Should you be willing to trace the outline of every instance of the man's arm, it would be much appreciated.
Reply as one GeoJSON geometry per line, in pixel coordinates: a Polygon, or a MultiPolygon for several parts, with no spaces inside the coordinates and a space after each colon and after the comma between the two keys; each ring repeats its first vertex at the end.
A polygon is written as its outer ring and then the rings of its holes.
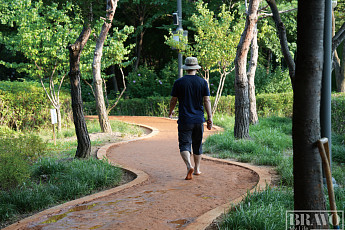
{"type": "Polygon", "coordinates": [[[177,103],[178,99],[177,97],[172,97],[170,101],[169,117],[170,118],[172,118],[173,112],[174,114],[174,109],[177,103]]]}
{"type": "Polygon", "coordinates": [[[204,105],[207,115],[208,119],[207,120],[207,128],[210,130],[212,128],[213,122],[212,118],[211,103],[210,98],[209,96],[205,96],[203,97],[204,105]]]}

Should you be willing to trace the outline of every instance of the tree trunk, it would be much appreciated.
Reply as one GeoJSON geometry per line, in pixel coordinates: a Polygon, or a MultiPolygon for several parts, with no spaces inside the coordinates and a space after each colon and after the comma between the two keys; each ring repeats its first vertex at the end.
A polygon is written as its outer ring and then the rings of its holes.
{"type": "Polygon", "coordinates": [[[261,0],[250,0],[249,5],[248,14],[246,18],[246,23],[245,28],[242,34],[237,50],[235,61],[235,69],[236,73],[235,82],[235,116],[234,137],[240,139],[245,138],[249,138],[249,107],[248,84],[248,80],[246,70],[247,57],[250,45],[252,40],[255,27],[258,17],[257,13],[260,1],[261,0]]]}
{"type": "Polygon", "coordinates": [[[112,65],[111,68],[112,76],[113,74],[112,81],[115,93],[117,93],[119,90],[116,76],[115,73],[116,75],[115,69],[115,65],[112,65]]]}
{"type": "Polygon", "coordinates": [[[144,28],[142,27],[144,22],[142,21],[144,20],[141,16],[140,20],[141,30],[139,37],[139,40],[137,37],[137,42],[136,46],[137,56],[135,64],[135,72],[138,69],[140,61],[142,48],[143,44],[144,33],[144,28]]]}
{"type": "Polygon", "coordinates": [[[248,79],[248,83],[249,90],[248,92],[250,105],[249,103],[249,118],[250,124],[254,125],[258,123],[258,118],[256,106],[255,85],[254,81],[255,79],[255,75],[257,64],[258,57],[258,53],[257,30],[257,25],[255,25],[255,29],[253,34],[253,38],[251,44],[251,58],[250,60],[248,74],[247,73],[248,79]]]}
{"type": "MultiPolygon", "coordinates": [[[[293,163],[294,185],[294,206],[295,210],[325,210],[325,201],[323,193],[321,158],[316,144],[320,137],[320,107],[321,83],[323,68],[324,50],[323,46],[324,36],[324,26],[325,2],[321,0],[316,1],[298,1],[297,36],[297,47],[298,51],[296,65],[296,75],[294,79],[293,129],[293,163]]],[[[303,229],[316,229],[321,227],[316,224],[315,215],[311,215],[309,219],[313,226],[303,226],[303,229]]]]}
{"type": "Polygon", "coordinates": [[[90,156],[91,150],[91,144],[85,120],[84,116],[83,111],[80,82],[81,73],[80,72],[80,59],[81,53],[91,33],[91,26],[85,26],[82,31],[79,37],[74,44],[70,44],[67,48],[69,49],[70,55],[70,70],[69,74],[71,85],[71,90],[72,106],[73,116],[78,143],[77,149],[75,157],[80,158],[86,158],[90,156]]]}
{"type": "Polygon", "coordinates": [[[102,83],[101,70],[101,62],[103,46],[109,30],[111,26],[117,5],[118,0],[107,0],[107,16],[106,20],[103,25],[99,36],[97,41],[94,54],[93,65],[92,64],[94,83],[95,91],[96,107],[98,115],[100,125],[102,132],[111,133],[112,131],[109,119],[106,111],[106,107],[104,99],[102,83]]]}
{"type": "Polygon", "coordinates": [[[61,133],[62,128],[62,124],[61,109],[59,104],[56,108],[57,114],[57,121],[58,125],[57,129],[58,127],[58,132],[61,133]]]}

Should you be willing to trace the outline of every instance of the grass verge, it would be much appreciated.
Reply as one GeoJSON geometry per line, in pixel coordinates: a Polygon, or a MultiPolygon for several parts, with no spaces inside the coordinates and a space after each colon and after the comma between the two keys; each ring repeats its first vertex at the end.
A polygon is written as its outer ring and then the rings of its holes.
{"type": "MultiPolygon", "coordinates": [[[[92,157],[88,159],[73,159],[77,145],[77,141],[71,135],[71,129],[65,129],[58,137],[56,146],[50,141],[49,143],[47,136],[50,138],[51,134],[49,130],[42,130],[37,133],[17,133],[4,129],[0,129],[4,134],[0,140],[0,180],[7,183],[0,183],[0,228],[4,227],[26,216],[58,204],[71,200],[119,185],[122,180],[123,172],[120,168],[112,166],[109,162],[98,160],[92,157]]],[[[138,127],[117,121],[111,121],[113,132],[117,132],[119,137],[134,136],[141,136],[144,132],[138,127]]],[[[86,121],[90,132],[100,132],[100,128],[97,121],[86,121]]],[[[92,141],[92,146],[104,144],[104,140],[100,140],[92,141]]]]}
{"type": "MultiPolygon", "coordinates": [[[[292,122],[290,118],[275,117],[261,118],[258,125],[250,126],[250,134],[251,138],[247,140],[236,140],[233,133],[234,123],[234,118],[224,115],[216,115],[214,118],[214,123],[224,128],[225,132],[209,137],[205,143],[205,152],[210,154],[215,157],[262,165],[274,166],[280,177],[280,181],[277,187],[271,188],[267,187],[265,191],[249,194],[246,198],[239,206],[233,207],[232,211],[226,214],[223,222],[218,225],[218,229],[285,229],[285,214],[286,210],[293,210],[293,173],[292,150],[292,122]]],[[[345,145],[345,135],[338,135],[333,133],[332,139],[333,167],[333,176],[337,182],[338,186],[335,190],[336,201],[338,210],[345,210],[345,145]]],[[[325,190],[325,197],[328,202],[327,190],[325,190]]]]}

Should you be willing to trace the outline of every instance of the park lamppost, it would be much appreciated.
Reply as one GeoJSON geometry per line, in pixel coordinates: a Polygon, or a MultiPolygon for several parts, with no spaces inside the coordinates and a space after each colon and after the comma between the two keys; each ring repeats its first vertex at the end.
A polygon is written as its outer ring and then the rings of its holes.
{"type": "Polygon", "coordinates": [[[330,162],[332,161],[332,157],[331,145],[332,141],[331,136],[331,91],[332,79],[331,75],[332,57],[331,58],[332,52],[332,10],[337,6],[337,0],[331,1],[326,1],[325,10],[324,42],[324,61],[322,82],[321,95],[320,117],[321,129],[321,137],[325,137],[328,138],[330,157],[330,162]]]}
{"type": "MultiPolygon", "coordinates": [[[[177,13],[173,13],[174,25],[178,25],[178,26],[174,34],[174,40],[180,42],[180,37],[181,35],[185,37],[189,36],[188,35],[188,30],[184,31],[182,25],[182,4],[181,0],[177,0],[177,13]]],[[[178,74],[180,79],[183,75],[183,71],[182,68],[183,58],[182,54],[179,49],[178,52],[178,74]]]]}

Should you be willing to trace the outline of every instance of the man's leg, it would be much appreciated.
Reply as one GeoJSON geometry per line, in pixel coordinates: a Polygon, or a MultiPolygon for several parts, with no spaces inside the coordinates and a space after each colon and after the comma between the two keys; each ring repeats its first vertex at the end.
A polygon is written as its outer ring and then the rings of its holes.
{"type": "Polygon", "coordinates": [[[194,175],[200,175],[201,173],[200,168],[200,164],[202,157],[201,153],[200,155],[197,155],[193,154],[195,167],[194,168],[194,175]]]}
{"type": "Polygon", "coordinates": [[[191,124],[179,124],[178,126],[179,144],[180,154],[185,163],[187,167],[187,175],[185,179],[187,180],[191,180],[194,169],[192,166],[191,161],[191,153],[192,135],[193,125],[191,124]]]}
{"type": "Polygon", "coordinates": [[[191,162],[191,158],[190,155],[191,155],[189,151],[183,151],[179,153],[181,154],[181,156],[185,163],[187,167],[187,175],[185,179],[186,180],[190,180],[192,179],[192,175],[194,171],[194,167],[193,169],[191,162]]]}
{"type": "Polygon", "coordinates": [[[192,135],[192,142],[194,161],[195,166],[194,171],[194,175],[200,175],[201,173],[200,169],[200,165],[202,157],[202,140],[204,128],[203,124],[195,124],[192,135]]]}

